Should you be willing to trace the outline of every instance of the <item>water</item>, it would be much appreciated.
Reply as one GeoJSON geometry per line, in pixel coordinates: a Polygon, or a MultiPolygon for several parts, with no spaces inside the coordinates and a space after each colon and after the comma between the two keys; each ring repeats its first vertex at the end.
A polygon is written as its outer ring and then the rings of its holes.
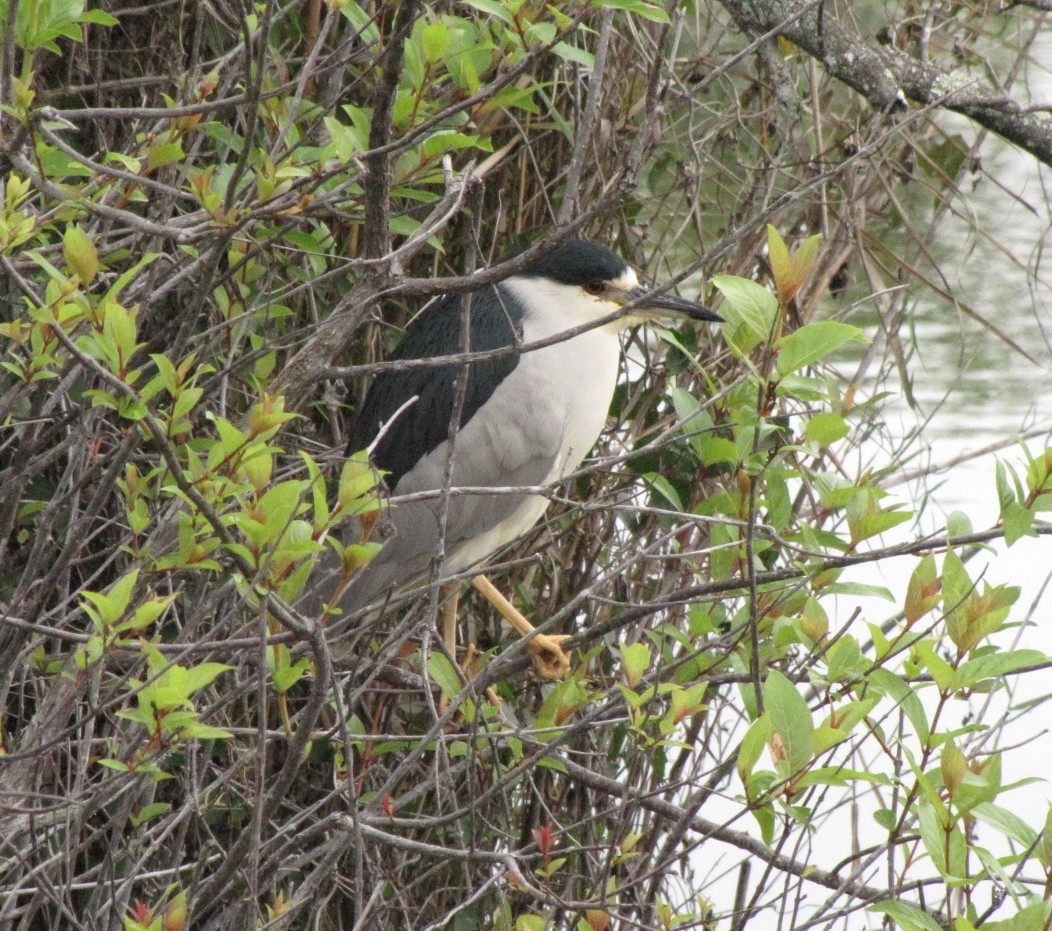
{"type": "MultiPolygon", "coordinates": [[[[1000,518],[994,471],[998,458],[1025,475],[1025,459],[1019,439],[1037,456],[1052,443],[1052,270],[1045,255],[1052,247],[1052,170],[990,135],[981,147],[982,173],[957,179],[963,190],[952,215],[940,218],[929,261],[916,257],[922,271],[981,319],[974,319],[948,299],[926,290],[911,296],[901,337],[908,352],[914,404],[907,403],[892,365],[883,382],[864,384],[863,396],[886,389],[899,395],[884,408],[886,432],[862,457],[876,466],[886,463],[895,448],[923,449],[904,469],[912,478],[883,484],[918,513],[918,520],[870,543],[877,547],[944,531],[949,515],[963,511],[978,531],[995,526],[1000,518]]],[[[1011,690],[951,703],[939,726],[944,732],[971,719],[997,728],[1003,715],[1029,701],[1046,700],[987,736],[972,735],[972,749],[983,754],[1004,746],[1004,782],[1044,776],[1052,751],[1052,735],[1047,729],[1047,675],[1021,675],[1010,684],[1011,690]]],[[[1047,649],[1050,625],[1052,538],[1022,539],[1008,549],[1001,540],[968,562],[970,576],[988,583],[1020,585],[1022,593],[1009,620],[1016,623],[995,639],[1000,647],[1047,649]]],[[[817,837],[822,846],[821,867],[834,863],[856,829],[861,845],[885,843],[887,833],[872,821],[869,802],[862,801],[857,824],[849,823],[844,812],[823,819],[817,837]]],[[[917,558],[898,558],[854,569],[844,578],[889,587],[900,605],[917,558]]],[[[1041,827],[1052,793],[1048,781],[1016,789],[997,802],[1041,827]]],[[[840,598],[832,624],[846,623],[859,608],[863,619],[879,623],[898,609],[876,598],[840,598]]],[[[1052,73],[1032,63],[1052,61],[1051,32],[1032,52],[1031,99],[1052,101],[1052,73]]],[[[1008,853],[1002,837],[980,824],[976,829],[979,843],[999,854],[1008,853]]],[[[933,217],[930,194],[910,220],[924,232],[933,217]]],[[[972,125],[950,118],[942,125],[972,141],[977,133],[972,125]]],[[[758,929],[775,928],[776,910],[768,911],[749,924],[758,929]]],[[[874,925],[860,911],[841,926],[853,929],[874,925]]],[[[821,891],[804,885],[805,900],[814,907],[825,898],[821,891]]],[[[1007,918],[1016,909],[1005,905],[993,919],[1007,918]]],[[[852,632],[865,641],[866,629],[857,623],[852,632]]],[[[921,698],[928,704],[935,694],[929,689],[921,698]]],[[[881,886],[882,873],[866,877],[881,886]]],[[[933,873],[923,865],[914,876],[933,873]]]]}
{"type": "MultiPolygon", "coordinates": [[[[917,524],[882,542],[891,543],[942,530],[953,511],[966,513],[977,531],[995,526],[1000,518],[994,471],[998,458],[1025,475],[1025,457],[1019,439],[1037,456],[1052,442],[1052,272],[1045,255],[1052,242],[1052,170],[991,135],[981,148],[982,174],[958,179],[965,191],[952,216],[942,217],[925,272],[982,319],[977,320],[933,292],[918,293],[910,310],[911,332],[901,334],[912,348],[913,407],[901,397],[886,410],[889,432],[905,437],[917,431],[925,452],[906,469],[915,472],[946,463],[947,467],[890,487],[920,512],[917,524]]],[[[1000,647],[1047,649],[1050,617],[1047,583],[1052,563],[1052,539],[1023,539],[1008,549],[1001,540],[969,562],[969,574],[991,584],[1019,585],[1023,591],[1009,620],[1027,622],[1004,631],[996,640],[1000,647]]],[[[1052,754],[1052,735],[1046,730],[1047,710],[1032,708],[1003,727],[989,743],[972,745],[981,753],[1008,746],[1004,756],[1005,783],[1042,775],[1052,754]]],[[[1048,697],[1046,676],[1022,675],[1005,691],[958,702],[941,724],[943,731],[972,718],[996,727],[1013,706],[1048,697]]],[[[900,601],[916,559],[894,559],[852,577],[888,586],[900,601]]],[[[1012,791],[998,802],[1016,813],[1041,812],[1034,826],[1039,828],[1051,796],[1047,781],[1012,791]]],[[[870,601],[842,602],[837,613],[843,621],[858,606],[871,621],[894,610],[870,601]]],[[[1033,99],[1052,100],[1052,73],[1033,66],[1033,99]]],[[[982,845],[1006,854],[1002,837],[980,825],[976,833],[982,845]]],[[[1033,51],[1032,62],[1052,61],[1052,33],[1033,51]]],[[[882,832],[871,823],[858,825],[863,842],[881,843],[882,832]]],[[[971,141],[975,128],[952,118],[943,124],[971,141]]],[[[1005,907],[993,918],[1005,918],[1015,910],[1005,907]]],[[[864,926],[853,917],[851,928],[864,926]]]]}
{"type": "MultiPolygon", "coordinates": [[[[929,293],[920,296],[915,307],[915,358],[912,366],[917,412],[900,404],[895,412],[904,428],[923,426],[933,463],[947,462],[1028,433],[1031,449],[1043,449],[1052,428],[1052,270],[1046,262],[1046,250],[1052,246],[1052,170],[994,136],[989,136],[981,149],[982,173],[958,179],[964,195],[954,203],[954,214],[943,218],[933,248],[933,262],[924,269],[976,314],[1003,335],[1004,339],[946,301],[929,293]]],[[[971,515],[978,528],[996,522],[998,514],[992,455],[985,455],[955,466],[931,495],[936,514],[959,509],[971,515]]],[[[1052,72],[1031,64],[1031,96],[1035,101],[1052,99],[1052,72]]],[[[950,116],[942,122],[948,130],[973,140],[976,130],[960,118],[950,116]]],[[[1046,34],[1033,51],[1031,62],[1052,61],[1052,34],[1046,34]]],[[[1022,462],[1021,451],[1009,444],[999,455],[1009,461],[1022,462]]]]}

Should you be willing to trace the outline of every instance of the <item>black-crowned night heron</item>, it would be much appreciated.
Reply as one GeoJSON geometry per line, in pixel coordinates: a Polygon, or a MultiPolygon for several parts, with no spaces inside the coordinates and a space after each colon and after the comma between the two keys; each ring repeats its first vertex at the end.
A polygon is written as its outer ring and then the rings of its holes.
{"type": "MultiPolygon", "coordinates": [[[[382,550],[351,580],[338,602],[344,613],[360,611],[428,577],[437,552],[444,551],[441,576],[452,576],[476,566],[535,525],[550,503],[539,493],[485,493],[484,488],[509,489],[552,485],[576,469],[594,445],[607,418],[619,371],[621,330],[665,314],[700,321],[722,320],[708,308],[673,295],[655,294],[642,287],[635,272],[607,247],[574,239],[558,246],[520,273],[461,298],[451,294],[431,304],[408,326],[404,339],[391,358],[392,370],[376,377],[361,408],[348,450],[369,450],[394,499],[383,519],[390,522],[382,550]],[[520,347],[524,350],[472,362],[458,390],[458,364],[398,370],[398,361],[520,347]],[[530,345],[610,317],[608,321],[531,351],[530,345]],[[470,307],[465,347],[462,307],[470,307]],[[437,493],[400,504],[399,496],[437,493]],[[449,487],[472,490],[447,496],[439,492],[449,487]],[[459,430],[450,430],[459,407],[459,430]]],[[[529,644],[538,672],[549,679],[561,676],[569,667],[558,637],[535,634],[529,644]]],[[[473,583],[522,634],[531,634],[534,628],[481,576],[473,583]]],[[[445,613],[446,642],[451,650],[456,607],[452,597],[445,613]]]]}

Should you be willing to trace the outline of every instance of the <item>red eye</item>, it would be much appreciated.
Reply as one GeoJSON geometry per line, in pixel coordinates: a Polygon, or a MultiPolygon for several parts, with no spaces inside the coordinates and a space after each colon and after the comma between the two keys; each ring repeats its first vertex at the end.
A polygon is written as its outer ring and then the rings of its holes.
{"type": "Polygon", "coordinates": [[[602,294],[606,289],[606,284],[602,281],[593,281],[585,284],[584,289],[587,293],[596,296],[602,294]]]}

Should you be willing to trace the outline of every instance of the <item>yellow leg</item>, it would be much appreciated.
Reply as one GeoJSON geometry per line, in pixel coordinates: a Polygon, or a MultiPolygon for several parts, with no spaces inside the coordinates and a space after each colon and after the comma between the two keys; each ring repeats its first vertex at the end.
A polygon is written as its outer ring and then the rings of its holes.
{"type": "MultiPolygon", "coordinates": [[[[475,662],[476,652],[476,645],[473,643],[469,643],[466,648],[466,654],[461,667],[467,677],[469,678],[476,672],[473,668],[475,662]]],[[[487,698],[494,707],[501,707],[502,701],[491,686],[485,689],[487,698]]]]}
{"type": "MultiPolygon", "coordinates": [[[[526,646],[532,655],[535,671],[543,678],[550,680],[562,678],[568,673],[570,665],[569,657],[561,646],[562,641],[569,639],[566,635],[552,635],[536,634],[526,646]]],[[[527,636],[534,633],[535,629],[529,622],[483,574],[472,578],[472,584],[479,593],[483,595],[521,636],[527,636]]]]}
{"type": "MultiPolygon", "coordinates": [[[[456,632],[457,614],[459,602],[459,583],[452,583],[443,587],[439,593],[442,600],[442,632],[443,642],[450,656],[455,660],[457,655],[456,642],[456,632]]],[[[475,653],[475,643],[469,643],[466,649],[466,654],[461,666],[462,670],[470,677],[470,669],[475,653]]],[[[493,705],[498,706],[502,703],[492,688],[486,688],[486,695],[493,705]]],[[[444,713],[449,704],[449,696],[443,694],[439,707],[440,713],[444,713]]]]}
{"type": "MultiPolygon", "coordinates": [[[[459,586],[456,582],[441,587],[439,594],[441,605],[441,632],[444,645],[451,659],[455,664],[457,655],[456,646],[456,633],[457,613],[459,602],[459,586]]],[[[444,714],[450,703],[450,697],[443,692],[438,708],[440,714],[444,714]]]]}
{"type": "Polygon", "coordinates": [[[442,635],[444,644],[450,656],[456,662],[456,627],[459,598],[459,586],[456,582],[442,587],[440,591],[440,598],[442,602],[442,635]]]}

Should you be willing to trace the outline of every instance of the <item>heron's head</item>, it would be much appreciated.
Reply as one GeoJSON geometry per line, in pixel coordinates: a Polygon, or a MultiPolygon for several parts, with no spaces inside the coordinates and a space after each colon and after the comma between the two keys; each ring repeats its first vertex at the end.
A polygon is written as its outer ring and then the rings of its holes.
{"type": "Polygon", "coordinates": [[[567,328],[618,314],[612,325],[621,328],[660,318],[679,318],[722,323],[720,315],[700,304],[671,294],[658,294],[641,285],[636,272],[614,252],[600,245],[582,240],[569,240],[541,257],[523,272],[513,278],[518,296],[529,300],[531,305],[540,302],[551,312],[564,316],[567,328]]]}

